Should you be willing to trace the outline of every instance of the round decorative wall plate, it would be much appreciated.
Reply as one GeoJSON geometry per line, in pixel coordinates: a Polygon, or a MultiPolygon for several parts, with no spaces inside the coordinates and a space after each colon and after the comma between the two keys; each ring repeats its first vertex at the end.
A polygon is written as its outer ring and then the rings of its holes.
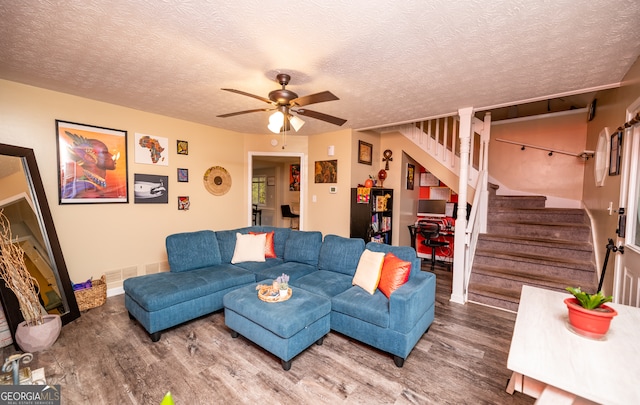
{"type": "Polygon", "coordinates": [[[220,166],[213,166],[206,170],[203,179],[205,187],[210,193],[214,195],[219,196],[226,194],[229,190],[231,186],[231,177],[227,170],[220,166]]]}

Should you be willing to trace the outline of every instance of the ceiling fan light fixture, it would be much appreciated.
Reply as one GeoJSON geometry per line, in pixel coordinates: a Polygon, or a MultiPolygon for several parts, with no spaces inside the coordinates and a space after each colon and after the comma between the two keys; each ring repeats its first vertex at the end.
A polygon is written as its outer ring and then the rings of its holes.
{"type": "Polygon", "coordinates": [[[274,133],[279,133],[284,123],[284,114],[280,111],[276,111],[270,116],[269,121],[268,129],[274,133]]]}
{"type": "Polygon", "coordinates": [[[306,122],[296,116],[291,115],[289,119],[289,121],[291,125],[297,133],[300,130],[305,123],[306,122]]]}

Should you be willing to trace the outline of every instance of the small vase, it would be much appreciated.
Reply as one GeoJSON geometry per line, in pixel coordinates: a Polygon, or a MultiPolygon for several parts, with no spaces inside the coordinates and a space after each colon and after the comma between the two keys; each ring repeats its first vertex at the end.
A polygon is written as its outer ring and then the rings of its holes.
{"type": "Polygon", "coordinates": [[[25,320],[18,325],[15,334],[16,342],[24,352],[38,352],[49,348],[56,342],[61,330],[61,319],[59,315],[45,315],[43,318],[43,324],[39,325],[28,326],[25,320]]]}
{"type": "Polygon", "coordinates": [[[281,298],[285,298],[287,297],[289,292],[288,293],[288,289],[280,289],[279,292],[279,294],[281,298]]]}
{"type": "Polygon", "coordinates": [[[569,324],[577,334],[589,338],[598,340],[604,338],[609,329],[612,318],[618,314],[616,310],[606,305],[602,305],[597,309],[584,309],[576,298],[568,298],[563,301],[568,308],[569,324]]]}

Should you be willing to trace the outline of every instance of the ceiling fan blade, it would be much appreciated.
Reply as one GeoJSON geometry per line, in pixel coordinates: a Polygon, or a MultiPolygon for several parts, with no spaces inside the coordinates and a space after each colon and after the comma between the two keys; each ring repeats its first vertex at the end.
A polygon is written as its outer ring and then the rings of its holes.
{"type": "Polygon", "coordinates": [[[340,99],[329,91],[325,91],[323,92],[317,93],[305,96],[299,97],[295,99],[291,100],[290,105],[293,106],[303,106],[322,102],[338,100],[340,99]]]}
{"type": "Polygon", "coordinates": [[[257,109],[247,110],[236,112],[219,115],[216,116],[222,118],[230,117],[238,115],[256,112],[266,111],[270,111],[274,109],[270,108],[263,108],[261,109],[257,109]]]}
{"type": "Polygon", "coordinates": [[[274,103],[273,102],[267,98],[249,93],[242,91],[234,89],[221,88],[223,89],[221,90],[227,91],[238,94],[254,98],[270,104],[274,103]]]}
{"type": "Polygon", "coordinates": [[[344,124],[347,120],[319,112],[306,109],[294,110],[297,114],[321,120],[340,126],[344,124]]]}

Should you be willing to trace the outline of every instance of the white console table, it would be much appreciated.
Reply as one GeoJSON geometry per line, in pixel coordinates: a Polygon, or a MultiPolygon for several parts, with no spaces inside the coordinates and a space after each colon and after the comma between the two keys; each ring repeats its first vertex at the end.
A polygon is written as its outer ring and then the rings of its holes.
{"type": "Polygon", "coordinates": [[[640,404],[640,308],[608,303],[619,313],[612,321],[610,330],[603,340],[598,341],[579,336],[567,328],[568,319],[567,310],[563,300],[572,295],[528,286],[523,286],[507,364],[508,369],[513,372],[506,391],[511,394],[516,390],[537,398],[536,404],[630,404],[640,404]]]}

